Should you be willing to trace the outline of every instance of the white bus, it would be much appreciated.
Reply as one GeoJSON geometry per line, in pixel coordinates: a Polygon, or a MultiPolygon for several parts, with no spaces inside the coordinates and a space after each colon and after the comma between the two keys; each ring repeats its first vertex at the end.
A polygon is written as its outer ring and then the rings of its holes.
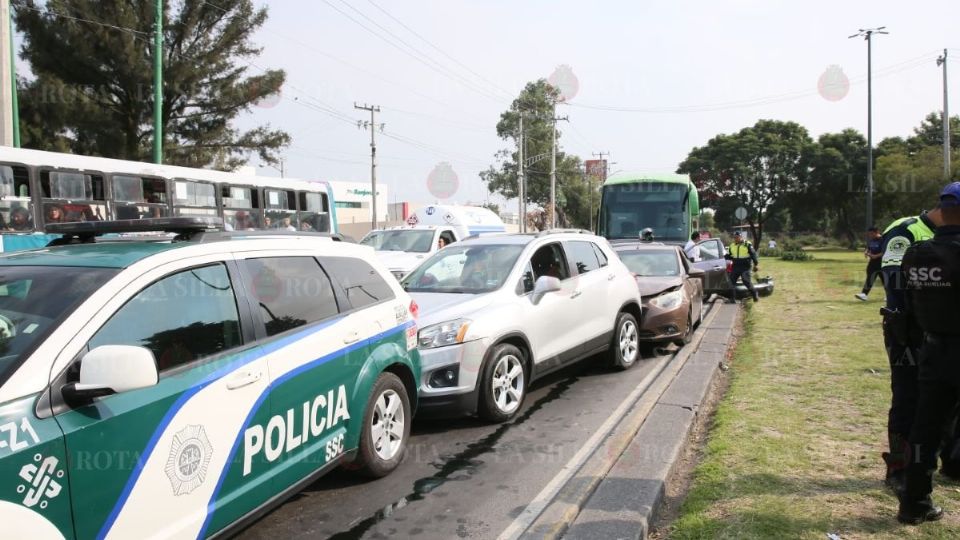
{"type": "Polygon", "coordinates": [[[223,217],[226,228],[237,230],[264,230],[273,229],[336,233],[336,217],[332,189],[327,182],[262,177],[217,171],[4,147],[0,149],[0,251],[13,251],[45,246],[54,236],[43,233],[45,225],[51,223],[186,216],[201,217],[223,217]]]}

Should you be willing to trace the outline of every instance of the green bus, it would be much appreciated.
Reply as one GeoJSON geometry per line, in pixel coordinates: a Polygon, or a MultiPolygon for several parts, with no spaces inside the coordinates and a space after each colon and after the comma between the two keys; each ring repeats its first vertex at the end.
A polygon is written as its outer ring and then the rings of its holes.
{"type": "Polygon", "coordinates": [[[644,229],[651,228],[657,241],[682,243],[689,239],[691,232],[697,230],[700,210],[698,193],[694,185],[687,175],[665,174],[639,174],[621,173],[608,178],[602,186],[601,202],[599,215],[598,234],[611,241],[624,240],[636,240],[644,229]]]}

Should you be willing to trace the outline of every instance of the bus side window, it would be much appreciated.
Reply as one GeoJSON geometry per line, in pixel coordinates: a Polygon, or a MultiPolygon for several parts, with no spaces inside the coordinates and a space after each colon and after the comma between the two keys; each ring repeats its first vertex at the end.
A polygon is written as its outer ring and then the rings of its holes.
{"type": "Polygon", "coordinates": [[[30,232],[34,229],[33,216],[33,205],[30,196],[29,171],[24,165],[0,165],[0,228],[10,231],[19,232],[30,232]]]}

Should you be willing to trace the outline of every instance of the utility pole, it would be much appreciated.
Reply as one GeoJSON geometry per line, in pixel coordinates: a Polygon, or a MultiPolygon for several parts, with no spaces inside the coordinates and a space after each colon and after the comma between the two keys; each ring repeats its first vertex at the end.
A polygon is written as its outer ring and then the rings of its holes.
{"type": "Polygon", "coordinates": [[[518,152],[518,187],[519,209],[518,229],[520,233],[526,233],[526,225],[525,220],[526,216],[525,205],[525,199],[526,195],[525,191],[524,162],[524,111],[521,109],[519,121],[518,152]]]}
{"type": "Polygon", "coordinates": [[[937,65],[943,67],[943,113],[942,117],[943,129],[944,175],[944,180],[948,182],[951,178],[951,144],[950,121],[948,102],[948,85],[947,60],[948,50],[945,48],[942,56],[937,59],[937,65]]]}
{"type": "Polygon", "coordinates": [[[163,113],[163,15],[164,9],[163,0],[156,0],[153,55],[154,59],[154,128],[153,157],[154,163],[161,164],[163,160],[163,127],[162,123],[163,113]]]}
{"type": "MultiPolygon", "coordinates": [[[[375,134],[378,127],[375,116],[380,110],[379,106],[365,104],[361,105],[355,103],[355,109],[362,110],[370,112],[371,118],[369,122],[363,121],[358,121],[358,127],[370,129],[371,138],[371,165],[372,219],[372,229],[378,229],[377,200],[376,173],[376,147],[375,134]]],[[[384,124],[380,124],[379,129],[383,129],[384,124]]]]}
{"type": "Polygon", "coordinates": [[[557,211],[556,200],[556,165],[557,143],[557,121],[568,121],[568,116],[560,117],[556,117],[556,101],[553,104],[553,119],[552,142],[551,162],[550,183],[550,221],[549,225],[551,229],[556,227],[556,215],[557,211]]]}
{"type": "Polygon", "coordinates": [[[9,0],[0,0],[0,146],[14,146],[13,129],[13,99],[11,82],[13,78],[12,69],[12,62],[10,14],[9,0]]]}
{"type": "MultiPolygon", "coordinates": [[[[594,191],[590,175],[588,175],[588,193],[590,204],[591,233],[596,231],[595,226],[593,211],[594,191]]],[[[603,151],[591,154],[595,157],[598,157],[602,164],[603,168],[600,180],[601,185],[606,180],[608,172],[608,162],[603,158],[606,156],[610,156],[610,152],[601,152],[603,151]]]]}
{"type": "Polygon", "coordinates": [[[874,189],[873,178],[873,158],[872,135],[872,36],[875,34],[887,34],[890,32],[885,31],[885,26],[867,29],[859,29],[858,33],[850,36],[848,38],[864,37],[868,45],[868,118],[867,136],[868,148],[867,177],[867,187],[866,226],[868,228],[873,226],[873,193],[874,189]]]}

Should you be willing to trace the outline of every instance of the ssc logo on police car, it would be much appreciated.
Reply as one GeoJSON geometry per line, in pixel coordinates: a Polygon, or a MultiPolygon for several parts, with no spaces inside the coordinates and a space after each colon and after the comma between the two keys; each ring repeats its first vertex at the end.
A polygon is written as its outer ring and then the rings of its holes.
{"type": "Polygon", "coordinates": [[[179,496],[190,493],[204,482],[213,449],[202,426],[196,425],[189,425],[174,435],[170,454],[165,468],[165,472],[169,479],[175,495],[179,496]]]}

